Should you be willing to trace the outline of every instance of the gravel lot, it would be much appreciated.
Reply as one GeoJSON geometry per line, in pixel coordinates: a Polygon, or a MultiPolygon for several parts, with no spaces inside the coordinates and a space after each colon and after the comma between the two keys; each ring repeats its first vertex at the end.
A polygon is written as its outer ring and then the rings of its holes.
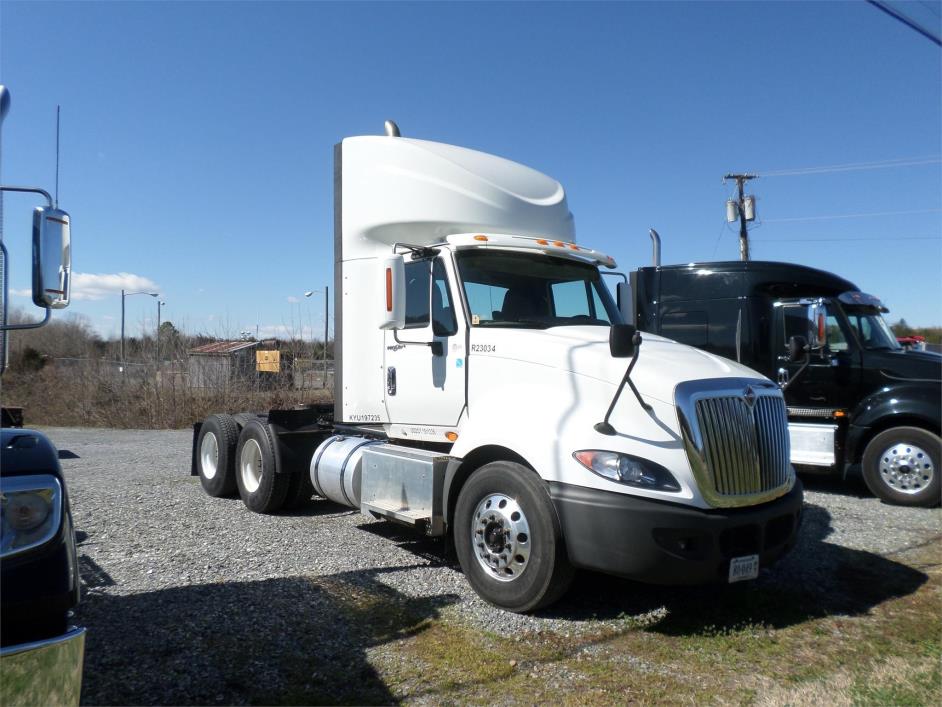
{"type": "Polygon", "coordinates": [[[83,704],[289,703],[298,671],[305,673],[308,688],[320,681],[331,700],[393,702],[403,695],[390,693],[374,666],[399,660],[391,643],[425,618],[527,642],[547,636],[566,638],[628,621],[653,623],[670,632],[672,621],[710,623],[707,600],[713,591],[762,592],[766,588],[800,587],[814,604],[756,618],[777,626],[821,615],[857,615],[890,598],[911,593],[924,583],[927,575],[897,560],[907,549],[925,545],[942,534],[941,510],[892,508],[868,496],[861,485],[806,479],[806,514],[798,548],[754,583],[725,590],[662,590],[584,572],[561,603],[536,616],[514,616],[491,607],[473,594],[440,540],[424,538],[319,499],[302,510],[269,517],[251,513],[237,500],[208,498],[189,471],[191,432],[72,429],[46,429],[61,452],[76,524],[85,597],[77,617],[88,629],[83,704]],[[858,574],[848,579],[834,567],[855,567],[858,574]]]}

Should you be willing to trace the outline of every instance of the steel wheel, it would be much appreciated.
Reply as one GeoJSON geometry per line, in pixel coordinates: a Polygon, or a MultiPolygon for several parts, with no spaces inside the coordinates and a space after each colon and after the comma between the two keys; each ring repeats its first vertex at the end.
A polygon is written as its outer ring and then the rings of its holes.
{"type": "Polygon", "coordinates": [[[454,512],[454,542],[459,561],[470,584],[483,599],[499,607],[516,612],[532,611],[553,603],[565,592],[573,576],[573,569],[568,560],[558,520],[545,482],[531,469],[515,462],[493,461],[475,470],[461,488],[454,512]]]}
{"type": "Polygon", "coordinates": [[[897,505],[931,507],[939,504],[942,487],[942,442],[938,435],[920,428],[908,426],[900,426],[879,432],[868,444],[861,459],[861,467],[864,479],[871,492],[886,502],[897,505]]]}
{"type": "Polygon", "coordinates": [[[935,473],[933,461],[928,451],[910,442],[900,442],[890,446],[880,455],[879,470],[882,480],[890,487],[902,493],[909,494],[917,494],[932,483],[935,473]]]}
{"type": "Polygon", "coordinates": [[[529,523],[519,504],[513,499],[501,494],[492,494],[479,502],[471,521],[471,531],[474,544],[476,558],[481,567],[495,579],[506,582],[514,580],[526,569],[531,550],[529,523]]]}
{"type": "Polygon", "coordinates": [[[200,459],[202,474],[208,480],[215,478],[218,467],[219,455],[219,448],[217,438],[211,431],[204,435],[200,448],[200,459]]]}
{"type": "Polygon", "coordinates": [[[260,486],[263,470],[262,452],[258,442],[253,439],[248,439],[243,446],[240,458],[240,471],[242,482],[242,486],[250,493],[254,493],[260,486]]]}
{"type": "Polygon", "coordinates": [[[214,497],[224,497],[232,495],[237,489],[236,472],[237,446],[239,431],[234,418],[228,415],[218,414],[209,416],[201,426],[194,450],[194,460],[201,484],[206,493],[214,497]]]}

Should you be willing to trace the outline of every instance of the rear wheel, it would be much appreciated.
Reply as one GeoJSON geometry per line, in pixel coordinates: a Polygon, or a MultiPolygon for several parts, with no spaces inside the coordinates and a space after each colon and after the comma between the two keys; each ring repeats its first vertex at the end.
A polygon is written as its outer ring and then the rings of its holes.
{"type": "Polygon", "coordinates": [[[267,424],[257,420],[250,420],[240,433],[236,456],[236,468],[235,475],[240,497],[250,510],[260,513],[272,513],[278,510],[284,503],[291,480],[291,475],[278,473],[276,467],[275,447],[278,443],[267,424]]]}
{"type": "Polygon", "coordinates": [[[925,430],[914,427],[896,427],[882,432],[875,436],[866,447],[862,461],[863,476],[868,487],[874,494],[886,502],[897,505],[929,507],[939,504],[942,487],[942,468],[940,462],[942,444],[939,437],[925,430]]]}
{"type": "Polygon", "coordinates": [[[234,470],[235,466],[236,449],[239,437],[239,431],[234,419],[230,415],[218,414],[207,418],[201,427],[197,442],[197,468],[201,484],[207,494],[214,497],[223,497],[235,495],[237,489],[234,470]]]}
{"type": "Polygon", "coordinates": [[[567,556],[557,517],[547,490],[542,482],[533,471],[517,463],[498,461],[486,465],[472,474],[459,495],[455,513],[455,543],[459,561],[470,584],[480,596],[492,604],[513,612],[528,612],[549,605],[561,597],[569,587],[574,573],[567,556]]]}

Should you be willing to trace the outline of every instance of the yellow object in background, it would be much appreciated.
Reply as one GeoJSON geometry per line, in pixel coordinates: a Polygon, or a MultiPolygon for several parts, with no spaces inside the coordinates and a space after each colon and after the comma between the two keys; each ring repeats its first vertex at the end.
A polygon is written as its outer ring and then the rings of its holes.
{"type": "Polygon", "coordinates": [[[258,372],[272,372],[276,373],[280,372],[280,351],[276,350],[268,351],[256,350],[256,368],[258,372]]]}

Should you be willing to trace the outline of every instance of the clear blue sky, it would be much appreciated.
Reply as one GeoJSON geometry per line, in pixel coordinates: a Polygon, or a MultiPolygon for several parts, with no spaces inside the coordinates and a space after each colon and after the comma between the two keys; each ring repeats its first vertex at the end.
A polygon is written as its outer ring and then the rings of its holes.
{"type": "MultiPolygon", "coordinates": [[[[323,331],[322,295],[304,299],[303,291],[332,284],[332,146],[344,136],[381,133],[384,118],[396,119],[404,135],[453,143],[499,154],[545,171],[566,186],[579,241],[613,254],[624,271],[650,262],[649,226],[664,237],[664,263],[738,258],[737,234],[725,225],[724,204],[732,188],[720,181],[726,171],[771,171],[893,160],[923,161],[903,167],[760,178],[752,183],[762,222],[752,233],[753,258],[791,261],[835,271],[885,300],[897,318],[921,325],[942,325],[942,76],[939,47],[865,3],[547,3],[493,4],[159,3],[0,2],[0,79],[12,92],[12,109],[3,127],[3,181],[54,187],[55,105],[62,105],[60,203],[72,214],[76,289],[72,311],[85,316],[105,337],[118,335],[121,286],[158,289],[167,303],[163,316],[182,328],[224,336],[259,327],[262,334],[299,326],[323,331]]],[[[29,197],[6,196],[6,240],[13,257],[13,289],[29,288],[29,197]]],[[[128,299],[128,332],[152,331],[156,310],[151,297],[128,299]]],[[[938,24],[939,2],[906,5],[925,22],[938,24]]]]}

